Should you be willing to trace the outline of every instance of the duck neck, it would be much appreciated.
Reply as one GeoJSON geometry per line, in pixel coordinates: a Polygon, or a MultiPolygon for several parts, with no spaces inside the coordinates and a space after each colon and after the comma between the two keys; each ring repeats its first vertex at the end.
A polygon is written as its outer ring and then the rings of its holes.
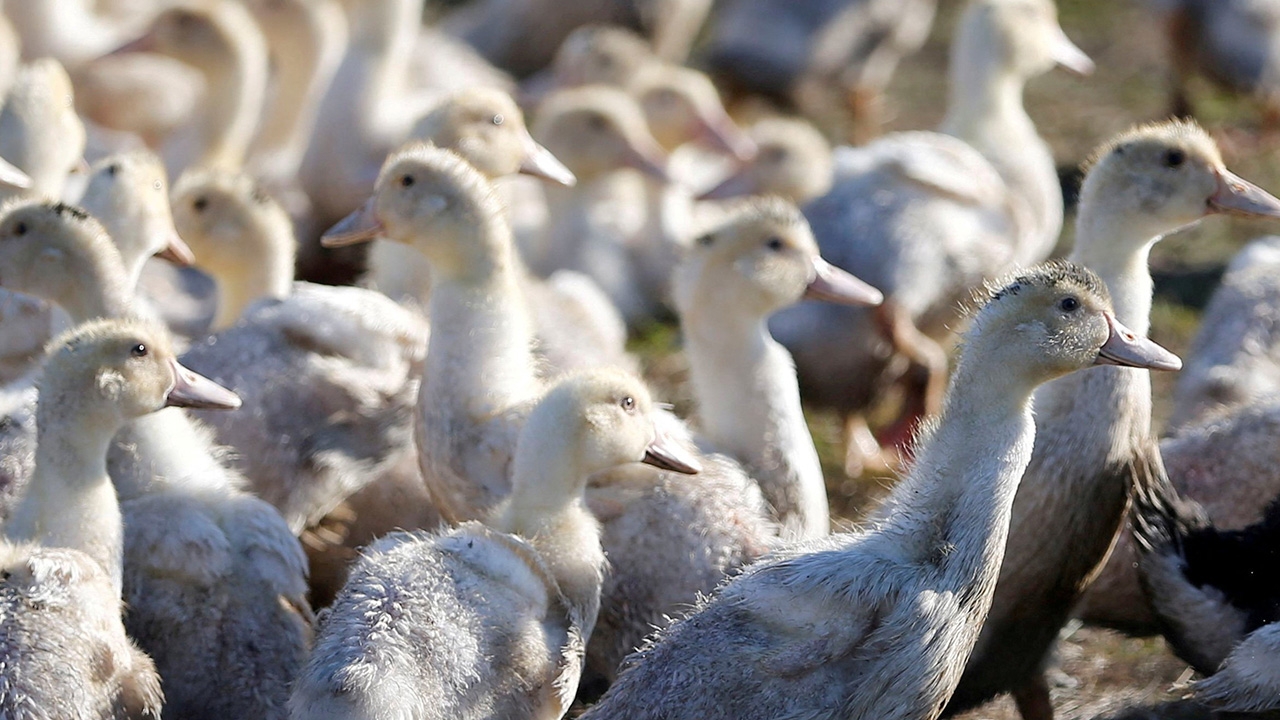
{"type": "Polygon", "coordinates": [[[44,546],[74,548],[91,556],[113,580],[118,594],[121,584],[121,547],[122,527],[118,501],[107,472],[106,455],[117,425],[110,420],[87,411],[73,393],[42,388],[37,414],[37,443],[33,475],[5,531],[9,539],[35,542],[44,546]]]}
{"type": "Polygon", "coordinates": [[[496,511],[492,524],[496,529],[523,537],[534,547],[550,571],[566,599],[581,608],[590,608],[588,624],[593,624],[598,604],[605,560],[600,544],[600,525],[583,503],[581,489],[572,496],[546,491],[548,487],[563,487],[567,478],[585,478],[572,453],[557,443],[537,443],[530,449],[522,442],[516,456],[512,493],[496,511]]]}
{"type": "Polygon", "coordinates": [[[299,26],[278,29],[275,37],[273,99],[256,141],[259,152],[272,158],[280,175],[289,177],[296,173],[312,129],[321,97],[342,53],[343,21],[341,8],[331,2],[318,2],[302,7],[303,21],[299,26]]]}
{"type": "Polygon", "coordinates": [[[464,272],[440,272],[434,263],[429,306],[432,327],[424,373],[423,397],[451,397],[473,417],[487,417],[529,398],[539,387],[533,350],[534,335],[526,301],[518,286],[518,275],[508,230],[499,221],[488,223],[488,241],[478,241],[471,249],[488,248],[481,257],[473,258],[464,272]]]}
{"type": "Polygon", "coordinates": [[[264,41],[259,34],[239,33],[231,42],[225,61],[201,68],[208,84],[207,97],[211,100],[204,105],[204,150],[197,164],[236,171],[242,168],[265,102],[268,60],[264,41]]]}
{"type": "Polygon", "coordinates": [[[294,272],[294,242],[292,237],[270,237],[276,234],[284,235],[290,233],[289,229],[281,229],[280,233],[261,231],[264,236],[256,245],[260,250],[257,257],[244,259],[253,261],[242,264],[230,272],[217,273],[218,293],[217,309],[212,329],[218,331],[233,325],[250,305],[263,298],[285,299],[291,292],[294,272]]]}
{"type": "Polygon", "coordinates": [[[1106,198],[1092,188],[1082,196],[1078,216],[1075,246],[1070,259],[1094,271],[1105,281],[1110,292],[1117,319],[1136,333],[1146,335],[1149,329],[1153,284],[1148,265],[1149,251],[1167,230],[1153,227],[1142,213],[1131,213],[1109,207],[1106,198]]]}
{"type": "Polygon", "coordinates": [[[167,408],[129,422],[118,432],[107,457],[107,469],[120,501],[125,502],[162,489],[179,487],[188,490],[220,492],[239,485],[239,480],[216,456],[210,432],[180,408],[167,408]]]}
{"type": "Polygon", "coordinates": [[[970,346],[953,376],[947,402],[932,438],[922,451],[910,476],[899,485],[877,514],[888,541],[913,561],[934,564],[947,588],[989,600],[1006,542],[1013,499],[1031,456],[1036,431],[1031,412],[1031,396],[1034,384],[1021,377],[991,373],[991,363],[1000,357],[999,349],[970,346]]]}
{"type": "Polygon", "coordinates": [[[800,539],[819,536],[829,533],[829,510],[821,465],[803,414],[794,363],[788,352],[769,335],[765,318],[741,313],[686,313],[682,318],[693,391],[698,403],[701,431],[720,451],[726,452],[747,465],[784,527],[800,539]]]}
{"type": "Polygon", "coordinates": [[[100,318],[119,318],[127,316],[130,311],[130,299],[132,294],[123,265],[118,255],[113,251],[96,257],[83,257],[84,268],[80,272],[69,266],[65,275],[67,282],[60,297],[54,299],[77,324],[100,318]]]}

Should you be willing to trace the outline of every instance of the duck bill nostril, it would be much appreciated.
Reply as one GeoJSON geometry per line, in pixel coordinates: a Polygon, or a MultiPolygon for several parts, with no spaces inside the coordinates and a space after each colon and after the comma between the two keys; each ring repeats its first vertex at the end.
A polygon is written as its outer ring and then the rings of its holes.
{"type": "Polygon", "coordinates": [[[1154,370],[1173,371],[1181,369],[1183,363],[1177,356],[1148,338],[1139,336],[1119,322],[1110,312],[1106,316],[1109,328],[1109,337],[1099,350],[1093,365],[1112,365],[1154,370]]]}
{"type": "Polygon", "coordinates": [[[321,245],[328,248],[342,247],[372,241],[383,232],[384,227],[376,215],[376,198],[370,198],[358,209],[348,215],[324,233],[321,238],[321,245]]]}
{"type": "Polygon", "coordinates": [[[884,301],[883,294],[877,289],[846,271],[827,262],[818,256],[813,260],[814,276],[805,290],[803,298],[846,305],[861,306],[878,306],[884,301]]]}
{"type": "Polygon", "coordinates": [[[1223,168],[1216,171],[1218,183],[1217,189],[1208,201],[1208,212],[1260,217],[1280,218],[1280,200],[1261,188],[1223,168]]]}
{"type": "Polygon", "coordinates": [[[241,405],[241,400],[238,395],[210,379],[198,374],[183,366],[175,359],[170,359],[169,363],[174,376],[174,385],[166,396],[165,407],[181,407],[197,409],[238,409],[241,405]]]}

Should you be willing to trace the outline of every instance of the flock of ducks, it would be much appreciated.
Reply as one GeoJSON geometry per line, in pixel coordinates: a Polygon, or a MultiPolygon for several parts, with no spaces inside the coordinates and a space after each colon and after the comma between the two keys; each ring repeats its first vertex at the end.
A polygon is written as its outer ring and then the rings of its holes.
{"type": "MultiPolygon", "coordinates": [[[[1199,674],[1193,697],[1215,712],[1280,713],[1280,590],[1273,567],[1280,536],[1280,402],[1280,239],[1255,240],[1230,265],[1179,380],[1169,437],[1154,434],[1149,371],[1181,370],[1182,361],[1149,339],[1153,285],[1147,257],[1159,239],[1215,214],[1280,219],[1280,200],[1229,171],[1212,137],[1189,120],[1139,126],[1102,144],[1086,167],[1069,257],[1051,261],[1065,215],[1054,158],[1022,105],[1023,86],[1056,65],[1087,74],[1094,65],[1064,34],[1051,0],[970,0],[954,31],[946,117],[937,131],[900,132],[833,149],[830,135],[875,136],[881,95],[898,61],[923,43],[936,10],[933,1],[636,0],[624,3],[479,0],[424,28],[422,0],[198,0],[176,3],[7,0],[0,18],[0,718],[615,718],[940,718],[1011,692],[1025,720],[1054,717],[1045,669],[1070,618],[1163,636],[1199,674]],[[897,471],[902,477],[859,528],[836,531],[805,407],[834,409],[844,423],[846,471],[897,471]],[[693,412],[682,418],[653,396],[627,343],[634,331],[678,321],[693,412]],[[709,77],[684,65],[706,20],[707,62],[727,88],[772,96],[809,116],[768,116],[740,128],[709,77]],[[895,392],[901,408],[877,438],[867,417],[895,392]]],[[[1274,3],[1166,2],[1179,81],[1198,71],[1271,101],[1280,54],[1257,42],[1274,3]]]]}

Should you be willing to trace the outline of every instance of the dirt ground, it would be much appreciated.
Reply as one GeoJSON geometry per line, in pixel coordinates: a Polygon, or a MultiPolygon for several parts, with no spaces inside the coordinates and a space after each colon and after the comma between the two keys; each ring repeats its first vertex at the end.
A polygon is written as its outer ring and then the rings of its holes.
{"type": "MultiPolygon", "coordinates": [[[[1108,137],[1137,123],[1164,119],[1169,113],[1169,88],[1163,28],[1145,0],[1059,0],[1062,27],[1098,64],[1097,73],[1084,79],[1059,70],[1033,81],[1026,92],[1026,106],[1052,148],[1068,184],[1080,162],[1108,137]]],[[[1208,717],[1198,706],[1181,700],[1193,673],[1157,638],[1130,638],[1102,629],[1073,626],[1064,630],[1051,680],[1053,701],[1059,718],[1069,720],[1093,718],[1126,719],[1208,717]]],[[[1269,231],[1265,225],[1214,218],[1161,242],[1151,256],[1157,296],[1151,336],[1176,352],[1185,352],[1197,327],[1199,313],[1230,256],[1250,240],[1269,231]]],[[[1261,134],[1259,109],[1250,101],[1198,82],[1191,93],[1198,118],[1219,141],[1227,163],[1235,172],[1273,191],[1280,191],[1279,133],[1261,134]]],[[[939,124],[945,109],[947,41],[962,1],[941,0],[938,20],[928,46],[901,66],[889,93],[890,130],[927,129],[939,124]]],[[[811,412],[810,421],[824,464],[837,521],[848,525],[885,493],[893,478],[846,478],[839,461],[839,425],[835,417],[811,412]]],[[[650,361],[647,373],[665,395],[688,410],[684,363],[675,351],[679,333],[665,325],[644,336],[635,346],[650,361]]],[[[966,720],[1019,718],[1011,700],[1003,698],[961,716],[966,720]]],[[[1165,419],[1175,376],[1160,373],[1153,379],[1157,425],[1165,419]]],[[[1069,215],[1059,253],[1070,251],[1073,218],[1069,215]]]]}

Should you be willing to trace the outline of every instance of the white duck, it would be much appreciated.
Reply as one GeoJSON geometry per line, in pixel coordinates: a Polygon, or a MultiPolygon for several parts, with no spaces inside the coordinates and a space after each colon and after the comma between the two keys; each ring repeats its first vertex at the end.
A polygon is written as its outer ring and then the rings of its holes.
{"type": "Polygon", "coordinates": [[[188,174],[177,184],[173,199],[175,224],[218,283],[217,334],[193,345],[184,356],[186,362],[240,391],[247,407],[245,417],[207,416],[221,443],[237,448],[240,466],[258,494],[279,508],[295,533],[317,521],[342,500],[396,462],[395,449],[407,446],[417,378],[428,331],[420,315],[371,290],[293,283],[295,244],[290,218],[281,206],[246,175],[207,170],[188,174]]]}
{"type": "Polygon", "coordinates": [[[832,188],[834,164],[830,142],[810,123],[800,118],[772,117],[757,121],[748,130],[748,135],[758,148],[756,154],[700,196],[701,200],[718,200],[745,195],[777,195],[801,206],[824,195],[832,188]]]}
{"type": "Polygon", "coordinates": [[[845,416],[849,472],[855,474],[883,460],[861,414],[886,384],[907,379],[903,417],[889,432],[891,443],[905,439],[920,416],[935,413],[945,384],[946,354],[940,343],[955,320],[955,306],[977,284],[1006,269],[1043,260],[1056,243],[1062,220],[1061,193],[1052,156],[1023,107],[1021,94],[1027,81],[1061,62],[1084,72],[1093,67],[1086,56],[1069,41],[1058,24],[1051,0],[972,0],[962,15],[952,47],[950,97],[947,116],[939,133],[912,132],[889,135],[864,147],[838,150],[835,184],[830,192],[804,207],[825,258],[884,290],[887,301],[874,312],[805,304],[779,314],[770,324],[775,335],[795,356],[803,388],[812,402],[839,410],[845,416]]]}
{"type": "Polygon", "coordinates": [[[697,473],[698,463],[665,438],[655,423],[654,406],[642,381],[619,372],[598,370],[562,380],[531,409],[516,447],[511,495],[495,509],[486,524],[468,523],[442,535],[396,533],[374,544],[357,567],[322,626],[312,660],[292,699],[294,719],[409,715],[425,718],[458,717],[480,712],[508,718],[561,718],[576,695],[585,646],[595,623],[605,565],[598,522],[586,508],[583,497],[589,477],[619,464],[641,462],[684,473],[697,473]]]}
{"type": "MultiPolygon", "coordinates": [[[[1051,718],[1053,710],[1041,667],[1071,609],[1105,557],[1121,524],[1130,483],[1149,471],[1158,452],[1151,428],[1150,378],[1147,373],[1119,368],[1056,380],[1037,393],[1037,443],[1014,504],[1009,541],[989,617],[948,712],[960,712],[1001,692],[1012,691],[1025,718],[1051,718]]],[[[1141,333],[1148,331],[1153,282],[1146,262],[1152,246],[1163,236],[1216,212],[1280,217],[1280,201],[1227,171],[1214,142],[1197,126],[1174,122],[1138,128],[1117,137],[1100,149],[1083,185],[1073,260],[1099,273],[1112,293],[1117,319],[1141,333]]]]}
{"type": "Polygon", "coordinates": [[[1105,287],[1095,275],[1074,265],[1054,264],[1030,269],[994,294],[973,319],[943,414],[917,451],[917,465],[878,511],[866,532],[834,535],[780,552],[747,569],[631,658],[611,690],[584,718],[821,717],[936,718],[954,688],[990,601],[1017,482],[1030,457],[1035,430],[1030,406],[1033,390],[1046,380],[1104,362],[1146,367],[1176,367],[1177,359],[1151,341],[1137,337],[1114,319],[1105,287]]]}
{"type": "MultiPolygon", "coordinates": [[[[310,616],[305,597],[305,560],[296,540],[275,509],[240,489],[244,479],[224,466],[208,432],[177,410],[137,418],[121,431],[108,456],[108,467],[125,519],[124,552],[124,597],[130,610],[125,623],[132,636],[152,655],[165,682],[169,708],[186,716],[201,708],[220,716],[280,716],[291,683],[303,660],[310,616]]],[[[18,272],[0,280],[64,306],[76,321],[127,315],[129,298],[123,263],[99,224],[79,209],[33,202],[9,208],[0,220],[0,235],[5,241],[1,261],[18,272]]],[[[6,453],[14,439],[5,435],[6,453]]]]}
{"type": "Polygon", "coordinates": [[[89,718],[159,717],[163,698],[154,663],[126,637],[121,620],[122,515],[107,471],[106,456],[114,435],[126,422],[168,406],[234,406],[234,394],[180,366],[169,348],[164,330],[138,323],[104,321],[85,325],[59,339],[47,361],[41,384],[35,469],[29,487],[3,529],[4,539],[0,541],[0,606],[5,607],[5,692],[0,693],[0,714],[16,718],[45,716],[89,718]]]}
{"type": "Polygon", "coordinates": [[[54,199],[61,198],[69,175],[82,165],[86,139],[83,125],[75,113],[72,86],[65,71],[56,60],[46,58],[21,66],[0,110],[0,156],[27,176],[30,182],[28,187],[22,189],[21,181],[0,187],[8,197],[16,194],[12,186],[27,193],[54,199]]]}

